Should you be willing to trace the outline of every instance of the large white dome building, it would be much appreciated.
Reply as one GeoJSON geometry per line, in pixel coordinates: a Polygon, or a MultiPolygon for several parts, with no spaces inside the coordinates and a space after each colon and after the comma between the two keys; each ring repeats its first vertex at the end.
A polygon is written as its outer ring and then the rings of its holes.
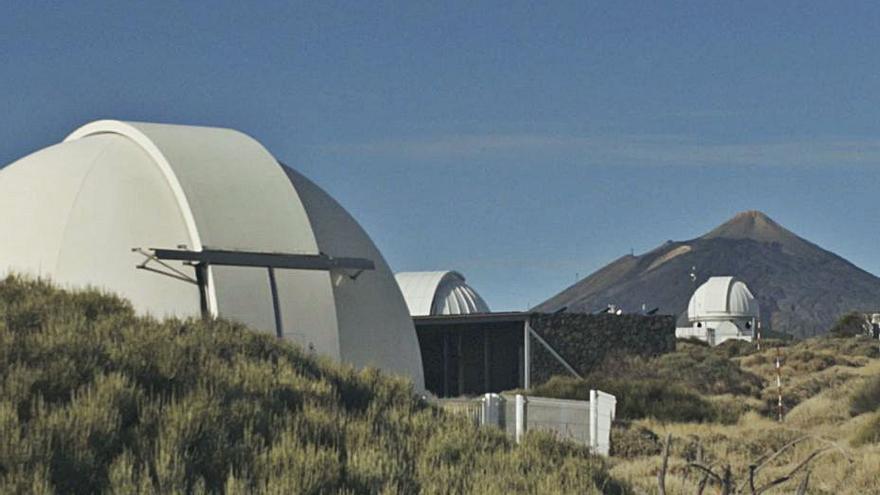
{"type": "Polygon", "coordinates": [[[713,344],[720,344],[726,340],[735,339],[752,341],[760,317],[759,304],[744,282],[730,276],[710,278],[695,291],[688,304],[687,319],[691,326],[677,329],[676,334],[679,338],[696,337],[713,344]]]}
{"type": "Polygon", "coordinates": [[[401,272],[396,274],[396,278],[412,316],[459,315],[482,313],[489,313],[490,309],[481,296],[467,284],[465,278],[461,273],[454,271],[431,271],[427,272],[401,272]]]}
{"type": "Polygon", "coordinates": [[[15,272],[48,277],[60,285],[71,287],[93,286],[115,292],[129,299],[141,314],[182,317],[205,314],[230,318],[302,344],[306,348],[358,366],[372,365],[412,377],[417,388],[423,389],[423,373],[417,336],[400,290],[382,255],[356,221],[331,197],[299,173],[279,163],[260,143],[242,133],[227,129],[98,120],[75,131],[61,143],[33,153],[0,170],[0,273],[15,272]]]}

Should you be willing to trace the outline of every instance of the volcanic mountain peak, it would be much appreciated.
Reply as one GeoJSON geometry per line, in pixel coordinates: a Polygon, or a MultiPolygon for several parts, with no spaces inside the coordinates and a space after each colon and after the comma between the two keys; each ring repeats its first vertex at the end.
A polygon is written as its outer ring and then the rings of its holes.
{"type": "Polygon", "coordinates": [[[805,249],[816,248],[812,244],[783,227],[762,212],[755,210],[750,210],[737,214],[731,219],[701,237],[703,240],[720,238],[731,239],[747,239],[767,243],[777,243],[793,252],[798,252],[805,249]]]}
{"type": "Polygon", "coordinates": [[[740,239],[745,238],[757,240],[779,240],[793,234],[771,219],[765,214],[756,210],[750,210],[737,214],[731,219],[717,227],[710,232],[701,237],[705,239],[722,237],[727,238],[740,239]]]}

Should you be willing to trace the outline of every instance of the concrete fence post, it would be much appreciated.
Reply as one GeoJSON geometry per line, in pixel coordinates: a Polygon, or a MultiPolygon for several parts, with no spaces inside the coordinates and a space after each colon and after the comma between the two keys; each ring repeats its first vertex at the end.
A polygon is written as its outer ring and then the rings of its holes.
{"type": "Polygon", "coordinates": [[[515,438],[517,443],[520,443],[522,438],[526,431],[527,427],[527,402],[525,396],[517,393],[515,400],[516,422],[515,438]]]}
{"type": "Polygon", "coordinates": [[[599,411],[599,404],[597,390],[591,389],[589,393],[589,447],[595,452],[599,448],[598,433],[599,411]]]}
{"type": "Polygon", "coordinates": [[[501,426],[501,417],[502,397],[498,394],[488,393],[484,395],[483,401],[481,421],[482,425],[488,425],[501,426]]]}

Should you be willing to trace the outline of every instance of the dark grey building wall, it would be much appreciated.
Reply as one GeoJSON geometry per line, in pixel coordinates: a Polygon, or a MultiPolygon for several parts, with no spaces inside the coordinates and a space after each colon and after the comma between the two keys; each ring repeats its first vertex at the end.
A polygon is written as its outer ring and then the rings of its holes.
{"type": "MultiPolygon", "coordinates": [[[[648,316],[632,314],[615,315],[605,314],[560,313],[556,314],[533,314],[530,319],[531,328],[546,341],[574,368],[584,376],[610,356],[621,354],[639,355],[647,357],[673,351],[675,347],[675,320],[673,316],[663,315],[648,316]]],[[[534,338],[531,344],[532,351],[531,382],[533,386],[542,383],[554,375],[566,375],[570,374],[534,338]]]]}

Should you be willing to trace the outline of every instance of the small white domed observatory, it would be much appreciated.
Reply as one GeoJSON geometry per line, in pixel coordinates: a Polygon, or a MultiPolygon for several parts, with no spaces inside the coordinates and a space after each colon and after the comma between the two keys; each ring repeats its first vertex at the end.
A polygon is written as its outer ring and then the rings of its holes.
{"type": "Polygon", "coordinates": [[[675,335],[680,338],[695,337],[715,345],[733,339],[752,341],[755,334],[755,329],[760,317],[758,302],[744,283],[734,277],[725,276],[723,277],[712,277],[695,291],[689,302],[687,316],[690,327],[678,328],[675,335]]]}
{"type": "Polygon", "coordinates": [[[455,271],[434,271],[432,272],[402,272],[395,275],[407,305],[412,316],[459,315],[482,313],[490,313],[489,307],[478,293],[467,284],[463,275],[455,271]]]}
{"type": "Polygon", "coordinates": [[[229,318],[299,343],[306,348],[358,366],[370,365],[411,377],[420,391],[424,385],[420,352],[415,330],[397,283],[378,249],[357,223],[337,202],[305,177],[278,162],[259,142],[235,130],[188,126],[98,121],[76,130],[61,143],[36,152],[0,169],[0,274],[12,272],[47,277],[65,287],[95,286],[130,299],[140,314],[184,317],[202,314],[229,318]]]}

